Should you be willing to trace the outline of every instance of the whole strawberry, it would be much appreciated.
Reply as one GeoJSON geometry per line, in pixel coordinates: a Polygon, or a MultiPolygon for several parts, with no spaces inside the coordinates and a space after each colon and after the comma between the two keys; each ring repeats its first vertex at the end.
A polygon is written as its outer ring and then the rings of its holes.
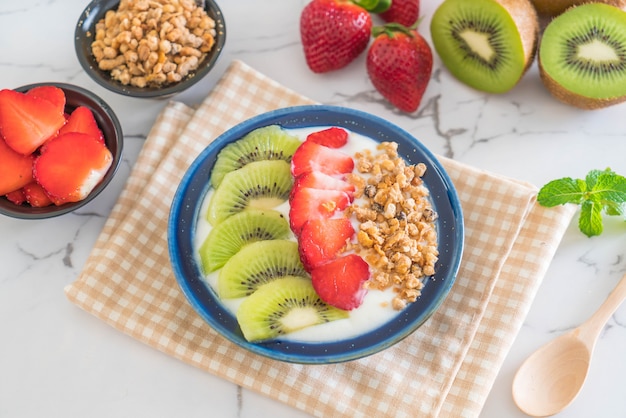
{"type": "Polygon", "coordinates": [[[368,51],[366,64],[368,76],[379,93],[398,109],[409,113],[414,111],[418,108],[431,76],[433,60],[431,48],[425,40],[416,30],[397,23],[390,23],[383,26],[373,28],[374,41],[368,51]]]}
{"type": "Polygon", "coordinates": [[[368,11],[348,0],[313,0],[303,9],[300,20],[300,27],[301,39],[307,64],[314,73],[323,73],[343,68],[365,51],[370,40],[372,25],[372,19],[368,11]]]}
{"type": "Polygon", "coordinates": [[[379,14],[385,22],[395,22],[410,27],[416,23],[419,16],[420,4],[420,0],[393,0],[390,7],[384,12],[379,14]]]}

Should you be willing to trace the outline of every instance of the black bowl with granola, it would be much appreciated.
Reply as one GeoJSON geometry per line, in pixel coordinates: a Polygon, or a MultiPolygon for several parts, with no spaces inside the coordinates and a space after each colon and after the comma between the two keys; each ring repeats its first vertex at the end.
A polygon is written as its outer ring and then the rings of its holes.
{"type": "Polygon", "coordinates": [[[181,92],[195,84],[211,71],[224,47],[226,32],[224,18],[218,5],[213,0],[206,0],[203,7],[197,7],[195,0],[181,0],[177,2],[136,0],[94,0],[88,5],[79,18],[75,31],[75,49],[79,62],[90,77],[108,90],[127,96],[141,98],[165,98],[181,92]]]}

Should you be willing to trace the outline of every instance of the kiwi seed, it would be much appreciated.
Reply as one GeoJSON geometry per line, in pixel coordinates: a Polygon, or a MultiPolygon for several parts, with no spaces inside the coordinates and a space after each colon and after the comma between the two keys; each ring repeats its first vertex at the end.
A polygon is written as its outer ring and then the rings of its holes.
{"type": "Polygon", "coordinates": [[[349,317],[347,312],[326,304],[319,297],[315,291],[309,279],[297,277],[286,277],[277,279],[262,286],[242,302],[236,314],[237,319],[245,338],[249,341],[261,341],[275,338],[303,328],[349,317]]]}

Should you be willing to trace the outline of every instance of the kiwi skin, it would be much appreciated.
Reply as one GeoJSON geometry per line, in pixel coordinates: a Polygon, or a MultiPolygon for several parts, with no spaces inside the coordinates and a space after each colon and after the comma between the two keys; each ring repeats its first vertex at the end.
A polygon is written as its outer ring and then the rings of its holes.
{"type": "Polygon", "coordinates": [[[604,3],[626,10],[626,0],[531,0],[538,14],[542,16],[551,17],[557,16],[569,8],[580,4],[593,2],[596,3],[604,3]]]}
{"type": "MultiPolygon", "coordinates": [[[[595,110],[604,108],[618,104],[626,101],[626,95],[606,98],[590,98],[576,93],[565,88],[561,85],[549,75],[542,64],[541,57],[541,52],[538,55],[538,65],[540,78],[544,85],[551,95],[561,102],[584,110],[595,110]]],[[[590,3],[607,3],[605,2],[599,2],[587,1],[582,5],[590,3]]],[[[574,6],[567,9],[562,15],[569,10],[572,10],[579,6],[574,6]]],[[[623,9],[617,8],[616,12],[622,12],[626,13],[623,9]]],[[[607,5],[613,8],[614,6],[607,5]]],[[[538,47],[540,51],[541,46],[538,47]]]]}

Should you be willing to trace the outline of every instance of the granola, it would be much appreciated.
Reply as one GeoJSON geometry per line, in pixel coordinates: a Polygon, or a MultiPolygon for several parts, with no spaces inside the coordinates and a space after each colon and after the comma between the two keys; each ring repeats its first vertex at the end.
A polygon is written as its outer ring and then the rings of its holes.
{"type": "Polygon", "coordinates": [[[429,201],[429,191],[422,178],[426,171],[426,165],[422,163],[409,165],[398,155],[396,142],[383,142],[377,146],[377,154],[367,150],[355,154],[355,164],[356,172],[349,175],[348,179],[356,188],[355,201],[348,209],[348,215],[353,214],[360,224],[356,235],[357,239],[350,247],[368,262],[373,271],[370,280],[365,284],[367,288],[382,290],[392,288],[397,294],[391,302],[394,309],[401,310],[409,303],[415,302],[420,295],[424,284],[424,278],[435,274],[435,262],[438,258],[437,234],[435,224],[437,216],[429,201]]]}

